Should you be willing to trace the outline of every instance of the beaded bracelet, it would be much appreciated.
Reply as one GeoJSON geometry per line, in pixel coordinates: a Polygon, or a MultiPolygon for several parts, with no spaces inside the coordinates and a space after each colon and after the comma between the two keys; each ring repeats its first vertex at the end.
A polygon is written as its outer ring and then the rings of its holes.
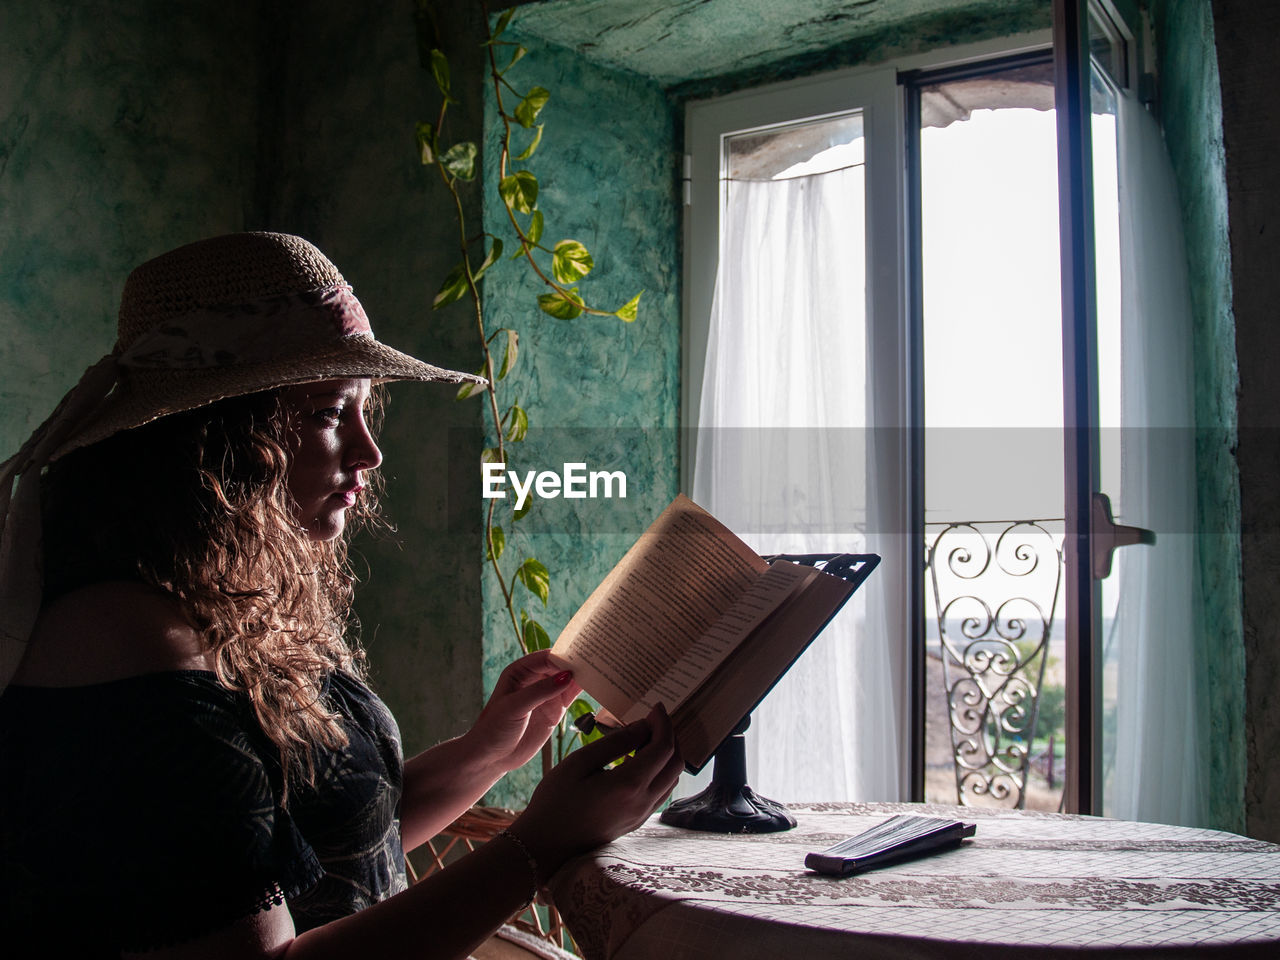
{"type": "Polygon", "coordinates": [[[526,859],[533,879],[533,890],[522,906],[522,910],[530,906],[538,893],[539,885],[539,875],[537,863],[530,850],[522,840],[507,829],[503,829],[495,836],[505,838],[515,845],[526,859]]]}

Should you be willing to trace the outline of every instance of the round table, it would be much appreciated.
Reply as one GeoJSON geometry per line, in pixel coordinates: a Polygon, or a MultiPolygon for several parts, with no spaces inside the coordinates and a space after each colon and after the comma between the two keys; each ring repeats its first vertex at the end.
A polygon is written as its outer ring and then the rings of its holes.
{"type": "Polygon", "coordinates": [[[1280,846],[1216,831],[1070,815],[915,804],[788,804],[800,824],[792,831],[762,835],[696,833],[660,824],[655,818],[635,832],[568,865],[551,881],[550,892],[587,960],[676,960],[712,957],[769,960],[788,957],[929,958],[1077,958],[1081,956],[1280,958],[1280,846]],[[844,878],[829,878],[804,869],[804,856],[872,826],[896,813],[925,813],[977,823],[976,837],[958,849],[844,878]]]}

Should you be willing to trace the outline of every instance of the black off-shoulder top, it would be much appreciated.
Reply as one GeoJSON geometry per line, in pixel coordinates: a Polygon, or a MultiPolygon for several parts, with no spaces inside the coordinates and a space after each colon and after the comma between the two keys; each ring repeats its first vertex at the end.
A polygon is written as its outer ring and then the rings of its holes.
{"type": "Polygon", "coordinates": [[[220,686],[211,672],[178,670],[71,688],[10,687],[0,698],[0,925],[7,956],[34,954],[116,957],[120,951],[146,949],[199,937],[278,902],[287,901],[298,932],[347,915],[406,888],[399,822],[403,759],[398,730],[386,706],[359,679],[336,672],[326,682],[325,697],[343,718],[351,743],[341,751],[317,751],[315,785],[290,782],[286,807],[281,804],[283,779],[276,749],[259,725],[247,699],[220,686]]]}

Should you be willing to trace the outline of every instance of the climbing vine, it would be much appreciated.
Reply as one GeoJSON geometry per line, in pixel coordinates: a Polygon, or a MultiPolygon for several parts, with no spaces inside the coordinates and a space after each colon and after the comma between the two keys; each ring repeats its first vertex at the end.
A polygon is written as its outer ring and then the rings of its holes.
{"type": "MultiPolygon", "coordinates": [[[[489,29],[485,44],[489,79],[501,128],[497,166],[497,191],[506,213],[507,238],[468,228],[462,194],[480,175],[480,150],[474,141],[448,142],[449,109],[459,105],[447,56],[436,46],[424,53],[441,100],[434,122],[419,122],[415,132],[422,164],[434,169],[450,198],[457,227],[459,258],[435,292],[432,306],[436,311],[460,300],[470,305],[482,360],[477,372],[488,380],[488,385],[465,384],[457,393],[458,401],[479,397],[485,404],[488,441],[481,462],[499,464],[510,471],[514,454],[528,433],[531,418],[511,388],[518,362],[529,353],[516,330],[504,327],[489,330],[479,286],[485,275],[506,259],[523,261],[542,286],[535,305],[543,314],[568,322],[587,316],[611,317],[632,323],[637,317],[640,293],[613,311],[589,305],[579,287],[596,263],[587,247],[572,237],[545,244],[546,219],[539,205],[539,180],[530,164],[544,141],[543,113],[553,93],[537,84],[521,89],[508,77],[528,52],[526,47],[505,37],[515,9],[503,12],[489,29]]],[[[510,624],[520,648],[526,653],[551,647],[551,637],[530,611],[532,598],[546,608],[553,574],[523,545],[520,523],[535,505],[532,496],[520,507],[508,499],[489,499],[485,519],[483,550],[488,569],[500,588],[510,624]]],[[[578,737],[592,738],[563,723],[554,750],[562,756],[578,737]]],[[[574,718],[593,708],[581,697],[569,708],[574,718]]],[[[542,755],[544,774],[554,760],[549,742],[542,755]]]]}

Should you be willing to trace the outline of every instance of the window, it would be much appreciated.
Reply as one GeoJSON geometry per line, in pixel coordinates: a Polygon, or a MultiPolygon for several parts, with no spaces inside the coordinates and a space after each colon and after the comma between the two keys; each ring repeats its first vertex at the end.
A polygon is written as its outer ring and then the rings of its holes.
{"type": "MultiPolygon", "coordinates": [[[[1023,802],[1031,790],[1020,780],[1012,797],[1000,777],[968,781],[960,768],[985,749],[1025,780],[1034,759],[1055,782],[1038,803],[1056,807],[1061,789],[1061,738],[1048,746],[1052,695],[1027,713],[1027,693],[1062,687],[1058,559],[1063,530],[1063,405],[1076,383],[1063,375],[1053,78],[1045,36],[1032,36],[877,69],[855,70],[689,105],[686,123],[687,160],[685,422],[691,425],[684,486],[763,553],[870,549],[885,560],[840,629],[830,630],[759,709],[749,733],[749,780],[765,795],[828,799],[957,798],[924,782],[924,703],[907,695],[912,689],[945,706],[932,725],[982,721],[967,749],[952,737],[953,780],[969,802],[1023,802]],[[920,570],[932,522],[1044,521],[1044,629],[1026,632],[1032,616],[990,607],[982,617],[954,622],[968,654],[985,675],[962,686],[924,680],[926,581],[920,570]],[[1027,669],[1024,689],[991,683],[1010,664],[1027,669]]],[[[1185,407],[1168,389],[1181,375],[1176,356],[1149,365],[1151,330],[1135,290],[1158,280],[1143,266],[1146,207],[1119,208],[1116,170],[1131,196],[1150,171],[1129,165],[1114,117],[1130,112],[1128,127],[1150,128],[1150,118],[1099,77],[1095,99],[1096,180],[1103,418],[1115,426],[1103,463],[1126,521],[1191,529],[1148,492],[1153,471],[1185,478],[1190,456],[1184,448],[1154,456],[1148,424],[1185,407]],[[1144,383],[1156,407],[1122,385],[1144,383]],[[1123,448],[1129,461],[1123,476],[1113,466],[1123,448]]],[[[1114,651],[1105,681],[1113,717],[1103,746],[1112,763],[1107,811],[1140,817],[1167,788],[1152,769],[1137,790],[1113,758],[1172,742],[1183,734],[1158,736],[1182,704],[1146,707],[1167,660],[1153,653],[1148,622],[1168,627],[1176,599],[1150,585],[1188,583],[1187,550],[1167,535],[1158,548],[1122,554],[1116,570],[1130,587],[1108,590],[1108,616],[1091,635],[1114,651]]],[[[1127,62],[1111,36],[1095,46],[1113,65],[1127,62]]],[[[933,646],[938,650],[949,619],[935,608],[933,646]]],[[[1157,819],[1196,820],[1194,797],[1180,810],[1157,819]]],[[[1175,641],[1191,663],[1189,616],[1175,641]]],[[[1167,222],[1155,232],[1179,242],[1167,222]]]]}

